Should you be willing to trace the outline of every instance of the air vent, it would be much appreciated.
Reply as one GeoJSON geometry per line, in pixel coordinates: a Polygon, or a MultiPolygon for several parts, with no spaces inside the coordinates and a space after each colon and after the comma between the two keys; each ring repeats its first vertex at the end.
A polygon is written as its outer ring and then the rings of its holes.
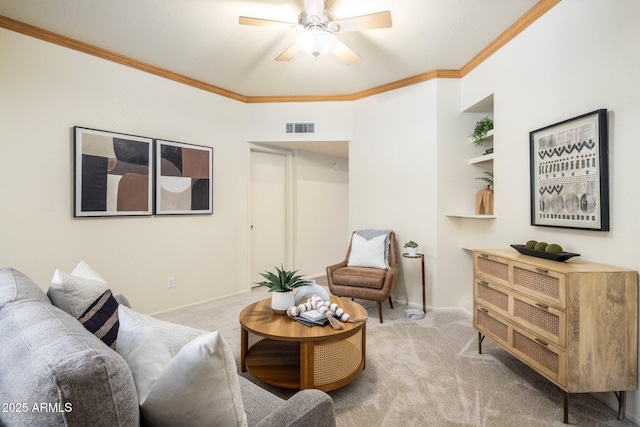
{"type": "Polygon", "coordinates": [[[286,134],[311,134],[315,133],[315,123],[311,122],[306,123],[286,123],[286,134]]]}

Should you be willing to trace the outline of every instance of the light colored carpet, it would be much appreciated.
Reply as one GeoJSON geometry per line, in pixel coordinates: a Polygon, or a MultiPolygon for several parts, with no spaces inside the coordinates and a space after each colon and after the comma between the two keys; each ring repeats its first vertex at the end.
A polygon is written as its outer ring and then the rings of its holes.
{"type": "MultiPolygon", "coordinates": [[[[338,427],[359,426],[562,426],[562,401],[557,388],[486,338],[483,344],[483,355],[478,355],[477,332],[473,329],[470,316],[463,312],[430,312],[421,320],[408,319],[405,315],[406,306],[395,304],[395,310],[383,303],[384,324],[379,324],[375,302],[356,300],[368,310],[366,367],[356,380],[342,388],[328,393],[333,397],[338,427]]],[[[240,339],[239,313],[247,304],[270,296],[264,288],[256,288],[253,292],[159,314],[157,318],[207,330],[218,330],[230,344],[239,367],[240,339]]],[[[574,394],[570,396],[569,424],[583,426],[635,426],[630,420],[617,421],[616,412],[588,394],[574,394]]],[[[294,391],[270,386],[256,379],[249,373],[238,373],[286,400],[294,391]]]]}

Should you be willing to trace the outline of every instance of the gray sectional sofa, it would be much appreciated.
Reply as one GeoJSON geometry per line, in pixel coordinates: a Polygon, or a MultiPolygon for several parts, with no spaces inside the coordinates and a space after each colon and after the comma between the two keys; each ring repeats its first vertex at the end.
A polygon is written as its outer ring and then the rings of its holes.
{"type": "MultiPolygon", "coordinates": [[[[45,293],[25,275],[13,269],[0,269],[0,406],[0,426],[140,426],[140,412],[134,380],[128,365],[120,355],[87,330],[78,320],[53,305],[45,293]]],[[[257,386],[242,377],[238,378],[248,426],[336,426],[332,399],[327,394],[317,390],[303,390],[285,401],[257,386]]]]}

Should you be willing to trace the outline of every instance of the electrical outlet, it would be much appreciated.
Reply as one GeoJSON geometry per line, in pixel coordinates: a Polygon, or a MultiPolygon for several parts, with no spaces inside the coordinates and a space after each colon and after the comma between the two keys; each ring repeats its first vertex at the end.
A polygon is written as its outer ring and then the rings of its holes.
{"type": "Polygon", "coordinates": [[[169,288],[173,288],[175,286],[175,282],[174,277],[168,277],[167,286],[169,288]]]}

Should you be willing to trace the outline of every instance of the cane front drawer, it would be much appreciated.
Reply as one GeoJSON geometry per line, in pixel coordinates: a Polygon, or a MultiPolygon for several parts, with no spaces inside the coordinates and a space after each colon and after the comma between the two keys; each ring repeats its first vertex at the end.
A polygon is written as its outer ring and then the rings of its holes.
{"type": "Polygon", "coordinates": [[[566,386],[566,374],[567,356],[565,351],[553,345],[533,334],[523,329],[514,326],[511,330],[511,351],[516,353],[524,361],[548,378],[561,386],[566,386]]]}
{"type": "Polygon", "coordinates": [[[479,278],[495,283],[505,285],[509,285],[509,263],[501,258],[482,253],[478,253],[474,258],[474,274],[479,278]]]}
{"type": "Polygon", "coordinates": [[[565,311],[556,309],[545,304],[519,295],[514,295],[512,302],[511,319],[520,325],[541,336],[545,340],[551,342],[565,348],[566,334],[566,315],[565,311]]]}
{"type": "Polygon", "coordinates": [[[474,283],[474,300],[490,309],[499,313],[505,316],[509,314],[509,302],[511,298],[507,290],[501,287],[492,284],[483,279],[475,278],[474,283]]]}
{"type": "Polygon", "coordinates": [[[566,309],[566,275],[550,269],[515,262],[512,264],[513,274],[512,285],[517,290],[531,297],[561,309],[566,309]]]}
{"type": "Polygon", "coordinates": [[[505,320],[488,309],[479,305],[474,305],[474,326],[483,333],[504,346],[509,346],[509,341],[510,329],[508,324],[505,320]]]}

